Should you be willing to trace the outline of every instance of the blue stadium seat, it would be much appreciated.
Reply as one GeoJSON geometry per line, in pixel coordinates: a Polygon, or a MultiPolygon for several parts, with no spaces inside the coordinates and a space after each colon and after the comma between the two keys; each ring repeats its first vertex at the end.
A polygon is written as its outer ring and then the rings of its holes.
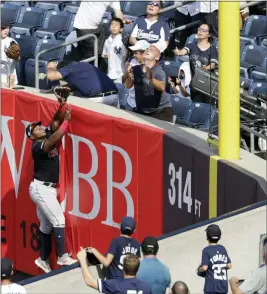
{"type": "MultiPolygon", "coordinates": [[[[107,39],[108,38],[110,34],[110,30],[109,28],[110,22],[112,18],[112,13],[110,12],[105,12],[101,20],[101,24],[103,25],[105,31],[105,35],[107,39]]],[[[127,18],[126,15],[125,17],[127,18]]]]}
{"type": "Polygon", "coordinates": [[[15,35],[13,38],[16,40],[20,47],[21,53],[21,57],[20,62],[16,63],[16,68],[18,79],[18,83],[21,85],[26,85],[25,76],[25,65],[27,60],[34,57],[34,53],[36,48],[38,39],[37,38],[33,36],[23,35],[15,35]]]}
{"type": "Polygon", "coordinates": [[[192,100],[187,98],[180,97],[176,95],[171,95],[172,109],[173,107],[174,114],[176,118],[175,121],[175,123],[180,124],[185,124],[185,118],[191,104],[192,104],[192,100]]]}
{"type": "Polygon", "coordinates": [[[27,1],[9,1],[5,2],[5,3],[19,6],[20,8],[23,7],[29,7],[29,2],[27,1]]]}
{"type": "Polygon", "coordinates": [[[136,1],[138,2],[132,1],[126,1],[121,5],[122,7],[124,15],[125,14],[138,17],[138,16],[143,15],[146,13],[146,9],[148,2],[146,1],[136,1]]]}
{"type": "Polygon", "coordinates": [[[250,16],[249,16],[244,25],[241,34],[242,32],[242,36],[247,36],[254,37],[259,36],[257,35],[267,34],[267,16],[261,15],[252,15],[250,16]]]}
{"type": "Polygon", "coordinates": [[[11,36],[14,37],[14,35],[32,35],[34,31],[35,30],[39,27],[42,27],[45,19],[46,11],[42,9],[34,7],[23,7],[20,12],[18,19],[19,20],[15,23],[14,23],[11,29],[11,36]]]}
{"type": "MultiPolygon", "coordinates": [[[[39,73],[46,73],[46,69],[47,65],[48,62],[54,60],[62,60],[64,56],[65,52],[65,48],[63,46],[62,48],[54,50],[40,56],[39,63],[39,73]]],[[[35,85],[35,59],[31,58],[26,61],[25,70],[25,75],[26,85],[32,87],[36,86],[35,85]]],[[[62,44],[62,41],[51,39],[39,40],[35,49],[35,51],[34,55],[36,56],[39,52],[59,45],[62,44]]],[[[44,79],[45,80],[40,80],[40,89],[48,89],[50,88],[50,84],[48,80],[44,79]]]]}
{"type": "Polygon", "coordinates": [[[15,5],[6,3],[8,4],[1,4],[1,23],[12,23],[17,21],[20,10],[20,6],[15,5]]]}
{"type": "Polygon", "coordinates": [[[70,17],[70,23],[68,31],[58,33],[57,38],[57,39],[61,40],[65,40],[66,38],[73,29],[74,20],[77,12],[78,11],[78,7],[76,6],[69,5],[64,8],[64,11],[68,13],[70,17]]]}
{"type": "Polygon", "coordinates": [[[240,54],[241,56],[243,51],[245,47],[245,46],[250,45],[251,45],[253,44],[249,41],[251,40],[246,40],[240,39],[240,54]]]}
{"type": "Polygon", "coordinates": [[[71,14],[76,14],[78,10],[78,7],[73,5],[68,5],[64,7],[64,11],[66,11],[70,13],[71,14]]]}
{"type": "Polygon", "coordinates": [[[241,55],[241,62],[243,62],[256,66],[261,66],[259,67],[266,66],[267,54],[267,48],[262,47],[254,45],[246,45],[243,50],[242,54],[241,55]]]}
{"type": "Polygon", "coordinates": [[[37,2],[35,5],[35,7],[43,9],[47,11],[60,11],[59,5],[57,3],[53,2],[37,2]]]}
{"type": "Polygon", "coordinates": [[[191,127],[204,129],[209,127],[217,112],[217,109],[212,106],[212,105],[205,103],[191,103],[185,118],[185,124],[191,127]]]}
{"type": "Polygon", "coordinates": [[[58,34],[63,32],[67,34],[70,32],[70,28],[72,19],[68,12],[64,11],[50,11],[48,12],[47,12],[45,20],[42,28],[38,29],[34,34],[39,38],[42,39],[49,39],[51,38],[55,40],[58,34]]]}
{"type": "Polygon", "coordinates": [[[165,61],[164,64],[164,71],[167,77],[178,77],[179,70],[182,63],[181,62],[173,61],[165,61]]]}
{"type": "Polygon", "coordinates": [[[253,84],[249,90],[250,94],[254,95],[267,93],[267,83],[257,83],[257,82],[253,84]]]}
{"type": "Polygon", "coordinates": [[[251,79],[255,82],[263,83],[267,83],[267,77],[266,68],[264,67],[255,67],[251,72],[251,79]]]}

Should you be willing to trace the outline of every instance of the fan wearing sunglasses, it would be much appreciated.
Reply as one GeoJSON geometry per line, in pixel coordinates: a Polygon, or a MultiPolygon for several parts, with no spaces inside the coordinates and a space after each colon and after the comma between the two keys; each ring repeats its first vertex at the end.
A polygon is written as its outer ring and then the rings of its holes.
{"type": "Polygon", "coordinates": [[[148,2],[146,14],[145,16],[141,16],[137,18],[129,41],[130,45],[135,45],[136,42],[140,40],[145,40],[151,44],[156,44],[156,46],[161,48],[161,54],[168,46],[170,35],[169,26],[165,19],[160,17],[160,13],[163,7],[163,2],[161,1],[148,2]]]}

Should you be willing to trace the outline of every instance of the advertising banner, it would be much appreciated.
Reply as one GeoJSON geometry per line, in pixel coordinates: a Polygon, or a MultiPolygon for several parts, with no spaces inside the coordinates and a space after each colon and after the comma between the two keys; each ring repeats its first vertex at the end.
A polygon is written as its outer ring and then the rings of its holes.
{"type": "MultiPolygon", "coordinates": [[[[60,151],[60,184],[58,197],[66,217],[66,239],[68,251],[75,255],[81,246],[94,246],[105,254],[112,237],[120,235],[119,226],[122,217],[126,215],[133,216],[137,222],[137,228],[134,236],[140,241],[149,234],[157,236],[163,233],[163,208],[162,198],[163,186],[162,175],[163,153],[163,137],[164,131],[154,128],[98,113],[73,106],[71,122],[60,151]]],[[[2,256],[7,256],[13,260],[16,269],[34,275],[41,273],[35,266],[34,261],[39,255],[38,231],[39,223],[36,213],[36,207],[29,195],[29,185],[33,176],[33,161],[31,155],[31,141],[26,138],[25,129],[29,122],[41,120],[43,125],[47,126],[58,106],[56,102],[26,93],[2,89],[2,99],[1,116],[2,122],[1,147],[1,171],[2,179],[1,192],[2,210],[1,214],[2,230],[2,256]]],[[[51,268],[55,268],[56,256],[53,252],[51,268]]]]}

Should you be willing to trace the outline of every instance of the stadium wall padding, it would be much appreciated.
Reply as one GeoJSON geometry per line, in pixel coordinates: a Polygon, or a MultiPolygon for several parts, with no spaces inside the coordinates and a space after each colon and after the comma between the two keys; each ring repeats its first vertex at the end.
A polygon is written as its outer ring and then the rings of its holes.
{"type": "MultiPolygon", "coordinates": [[[[66,217],[67,250],[73,253],[74,257],[80,246],[93,246],[105,253],[112,238],[119,235],[119,224],[122,217],[127,214],[135,217],[137,221],[137,228],[134,235],[140,242],[147,235],[159,236],[215,217],[250,205],[266,198],[266,180],[226,162],[216,156],[216,150],[208,146],[206,142],[179,128],[151,118],[148,125],[146,116],[141,123],[135,122],[131,113],[126,119],[109,115],[107,106],[99,105],[91,107],[94,103],[74,98],[70,102],[72,109],[72,121],[63,142],[60,152],[61,175],[60,175],[59,200],[66,217]]],[[[1,243],[2,255],[12,259],[17,270],[33,275],[41,274],[33,262],[38,256],[38,220],[36,214],[36,208],[30,198],[28,189],[33,173],[33,162],[31,156],[31,142],[26,138],[25,129],[29,122],[40,120],[47,126],[57,107],[56,100],[31,94],[27,92],[2,89],[1,119],[2,123],[1,150],[1,197],[2,205],[1,220],[2,236],[1,243]]],[[[54,253],[52,257],[52,267],[56,268],[56,257],[54,253]]],[[[125,112],[121,111],[121,117],[125,116],[125,112]]]]}

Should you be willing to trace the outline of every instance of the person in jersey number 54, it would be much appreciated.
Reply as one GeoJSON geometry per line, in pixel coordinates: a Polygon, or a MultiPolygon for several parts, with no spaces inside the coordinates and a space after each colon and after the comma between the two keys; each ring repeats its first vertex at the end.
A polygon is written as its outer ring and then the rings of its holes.
{"type": "Polygon", "coordinates": [[[34,172],[33,179],[29,188],[30,197],[37,206],[37,213],[40,223],[39,233],[40,251],[40,257],[35,260],[35,264],[45,272],[47,273],[51,271],[50,265],[48,259],[52,249],[51,236],[52,230],[54,234],[58,257],[57,264],[63,266],[70,265],[78,261],[73,259],[66,253],[65,246],[65,218],[62,210],[57,198],[57,191],[56,187],[59,180],[59,145],[63,136],[66,133],[71,116],[69,106],[62,102],[51,122],[49,127],[43,129],[41,121],[29,124],[26,129],[26,134],[32,142],[32,155],[34,162],[34,172]]]}
{"type": "Polygon", "coordinates": [[[140,259],[140,243],[130,236],[134,233],[136,226],[136,221],[131,217],[124,217],[121,222],[121,234],[119,237],[112,239],[108,252],[106,256],[104,256],[94,248],[90,247],[89,249],[91,253],[95,255],[95,256],[105,267],[109,267],[109,279],[122,278],[123,276],[123,261],[126,255],[131,254],[137,255],[140,259]]]}
{"type": "Polygon", "coordinates": [[[219,226],[215,224],[207,226],[206,232],[207,240],[209,245],[203,249],[202,254],[202,261],[200,266],[198,269],[198,276],[205,277],[204,294],[215,294],[217,293],[224,294],[228,293],[228,279],[227,270],[231,268],[232,266],[230,258],[224,246],[217,244],[221,237],[221,231],[219,226]]]}
{"type": "Polygon", "coordinates": [[[146,294],[151,294],[150,287],[144,282],[136,278],[136,274],[138,270],[140,265],[140,261],[138,256],[132,254],[125,257],[123,261],[123,271],[124,277],[115,279],[108,280],[94,279],[89,270],[86,250],[81,247],[80,253],[78,251],[77,257],[80,263],[80,264],[85,282],[88,286],[99,291],[100,293],[113,294],[146,294]]]}

